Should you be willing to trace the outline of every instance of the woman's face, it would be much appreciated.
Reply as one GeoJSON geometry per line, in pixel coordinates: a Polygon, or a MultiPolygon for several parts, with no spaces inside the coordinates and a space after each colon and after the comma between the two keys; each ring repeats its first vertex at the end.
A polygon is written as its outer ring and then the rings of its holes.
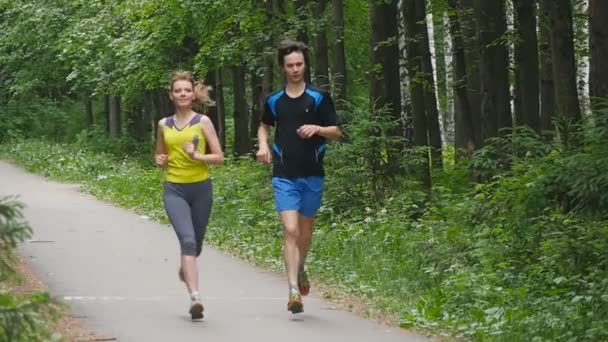
{"type": "Polygon", "coordinates": [[[174,103],[177,107],[190,107],[192,104],[194,98],[194,94],[193,87],[192,83],[186,80],[178,80],[173,83],[171,91],[171,98],[174,103]]]}

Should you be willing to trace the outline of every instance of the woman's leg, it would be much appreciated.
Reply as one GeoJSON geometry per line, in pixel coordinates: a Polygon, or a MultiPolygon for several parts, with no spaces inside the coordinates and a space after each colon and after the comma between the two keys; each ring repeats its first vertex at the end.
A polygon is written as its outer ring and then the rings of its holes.
{"type": "Polygon", "coordinates": [[[166,212],[179,240],[181,252],[181,265],[184,275],[184,280],[190,293],[194,294],[198,293],[198,277],[196,263],[196,252],[197,246],[195,232],[191,215],[191,208],[187,200],[186,192],[183,185],[179,185],[166,183],[163,196],[163,200],[166,212]]]}
{"type": "Polygon", "coordinates": [[[213,202],[213,188],[211,179],[210,179],[198,184],[194,190],[193,199],[191,206],[192,210],[191,211],[193,225],[194,227],[196,243],[196,254],[197,258],[201,254],[204,238],[206,233],[213,202]]]}

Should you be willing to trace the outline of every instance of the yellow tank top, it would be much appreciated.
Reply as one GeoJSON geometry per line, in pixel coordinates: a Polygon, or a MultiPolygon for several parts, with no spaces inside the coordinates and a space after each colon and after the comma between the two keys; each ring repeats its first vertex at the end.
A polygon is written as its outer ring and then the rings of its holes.
{"type": "Polygon", "coordinates": [[[184,151],[182,145],[188,141],[193,143],[197,152],[201,154],[205,154],[206,146],[206,142],[200,122],[202,117],[202,114],[196,114],[190,122],[180,130],[176,127],[174,116],[166,118],[163,130],[163,136],[168,155],[168,165],[166,169],[165,176],[166,181],[176,183],[193,183],[202,181],[209,178],[208,164],[193,159],[184,151]]]}

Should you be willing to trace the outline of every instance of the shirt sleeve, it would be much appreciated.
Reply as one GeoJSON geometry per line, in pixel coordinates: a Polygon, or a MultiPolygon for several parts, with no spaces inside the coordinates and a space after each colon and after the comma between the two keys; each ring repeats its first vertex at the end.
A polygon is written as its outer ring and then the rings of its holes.
{"type": "Polygon", "coordinates": [[[332,98],[329,93],[325,93],[321,102],[318,109],[320,117],[321,126],[327,127],[330,126],[338,126],[341,124],[341,120],[336,112],[334,103],[332,98]]]}
{"type": "Polygon", "coordinates": [[[268,99],[267,97],[264,103],[264,112],[262,113],[261,122],[267,125],[274,126],[276,121],[276,120],[269,103],[268,99]]]}

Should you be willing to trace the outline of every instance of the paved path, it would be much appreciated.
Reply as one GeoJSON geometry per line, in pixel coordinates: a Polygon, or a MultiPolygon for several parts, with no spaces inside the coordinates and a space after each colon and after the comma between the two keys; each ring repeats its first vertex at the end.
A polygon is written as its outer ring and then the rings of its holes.
{"type": "Polygon", "coordinates": [[[377,324],[347,312],[337,310],[314,294],[305,299],[305,314],[293,315],[286,311],[286,285],[282,277],[261,270],[206,246],[199,262],[202,299],[205,305],[205,321],[191,322],[187,313],[189,301],[184,285],[177,280],[178,246],[173,231],[165,225],[147,220],[134,213],[97,200],[79,192],[78,186],[51,182],[4,162],[0,162],[0,196],[17,195],[26,204],[25,217],[34,230],[33,238],[20,247],[21,253],[48,286],[52,294],[70,303],[74,316],[81,318],[85,325],[99,335],[113,337],[118,341],[262,341],[267,342],[380,341],[425,341],[423,337],[398,329],[377,324]]]}

